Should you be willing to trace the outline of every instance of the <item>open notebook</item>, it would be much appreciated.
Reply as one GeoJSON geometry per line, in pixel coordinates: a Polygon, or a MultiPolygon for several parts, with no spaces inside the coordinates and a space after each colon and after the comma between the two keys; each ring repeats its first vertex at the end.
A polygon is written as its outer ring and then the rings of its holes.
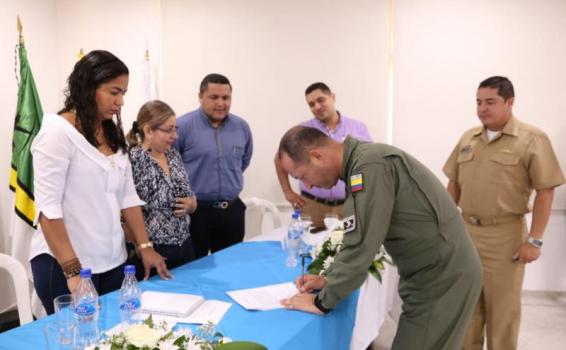
{"type": "Polygon", "coordinates": [[[154,319],[162,319],[172,323],[188,323],[201,324],[209,322],[218,323],[232,304],[218,300],[205,300],[202,296],[190,294],[172,293],[152,291],[143,291],[141,299],[141,312],[139,316],[144,319],[150,314],[154,315],[154,319]]]}
{"type": "Polygon", "coordinates": [[[202,296],[190,294],[171,293],[151,291],[144,291],[142,294],[142,300],[141,304],[142,312],[149,313],[174,316],[179,317],[183,317],[188,315],[206,301],[202,296]]]}

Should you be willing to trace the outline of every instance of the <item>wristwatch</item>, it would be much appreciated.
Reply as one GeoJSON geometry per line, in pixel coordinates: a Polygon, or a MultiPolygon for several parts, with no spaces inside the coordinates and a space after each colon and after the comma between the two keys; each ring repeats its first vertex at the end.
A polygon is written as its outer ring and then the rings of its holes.
{"type": "Polygon", "coordinates": [[[328,314],[331,310],[323,306],[320,300],[318,295],[317,294],[314,300],[314,303],[315,307],[325,314],[328,314]]]}
{"type": "Polygon", "coordinates": [[[143,243],[138,245],[137,248],[139,250],[146,248],[154,247],[153,246],[153,244],[150,240],[149,242],[143,243]]]}
{"type": "Polygon", "coordinates": [[[543,244],[543,240],[541,239],[537,239],[529,236],[527,240],[528,243],[538,248],[541,248],[543,244]]]}

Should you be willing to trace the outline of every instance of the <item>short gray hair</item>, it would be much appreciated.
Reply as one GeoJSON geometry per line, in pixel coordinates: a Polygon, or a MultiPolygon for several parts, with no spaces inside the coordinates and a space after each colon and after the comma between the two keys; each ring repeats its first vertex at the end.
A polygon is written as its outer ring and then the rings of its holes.
{"type": "Polygon", "coordinates": [[[290,159],[297,163],[308,162],[308,151],[314,148],[326,145],[331,139],[321,131],[315,128],[302,126],[295,126],[285,133],[280,142],[278,153],[279,158],[281,158],[283,153],[286,153],[290,159]]]}

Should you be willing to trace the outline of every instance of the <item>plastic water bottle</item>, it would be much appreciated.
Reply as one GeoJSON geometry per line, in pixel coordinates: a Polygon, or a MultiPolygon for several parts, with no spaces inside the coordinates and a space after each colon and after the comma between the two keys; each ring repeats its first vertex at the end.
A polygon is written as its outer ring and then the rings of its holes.
{"type": "Polygon", "coordinates": [[[80,283],[74,297],[74,315],[77,326],[75,341],[75,348],[82,349],[87,346],[94,345],[98,342],[99,336],[98,326],[99,304],[98,294],[91,280],[92,273],[90,268],[83,268],[80,272],[80,283]]]}
{"type": "Polygon", "coordinates": [[[294,211],[293,216],[296,215],[298,220],[301,224],[302,227],[301,238],[299,245],[299,249],[298,254],[300,256],[305,255],[309,255],[312,248],[312,246],[306,242],[305,237],[305,232],[309,232],[308,228],[312,223],[309,216],[309,223],[305,227],[306,223],[302,218],[302,210],[299,208],[295,208],[294,211]]]}
{"type": "Polygon", "coordinates": [[[120,305],[119,305],[122,324],[124,326],[138,322],[136,315],[141,311],[141,292],[136,279],[136,270],[134,265],[126,265],[124,268],[124,279],[119,293],[120,305]]]}
{"type": "Polygon", "coordinates": [[[289,224],[287,236],[285,242],[286,249],[287,253],[286,266],[291,267],[295,267],[297,264],[297,259],[302,239],[303,229],[299,214],[297,213],[293,213],[291,222],[289,224]]]}

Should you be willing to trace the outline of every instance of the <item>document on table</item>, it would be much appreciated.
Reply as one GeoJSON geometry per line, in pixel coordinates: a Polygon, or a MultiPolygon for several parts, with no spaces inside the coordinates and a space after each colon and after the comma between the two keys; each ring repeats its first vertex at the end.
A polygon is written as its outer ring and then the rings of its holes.
{"type": "Polygon", "coordinates": [[[298,291],[294,283],[290,282],[285,283],[270,285],[256,288],[228,291],[227,294],[240,305],[248,310],[259,310],[263,311],[284,307],[279,303],[283,299],[288,298],[298,293],[298,291]]]}
{"type": "MultiPolygon", "coordinates": [[[[195,310],[187,316],[182,316],[164,315],[156,314],[152,315],[153,321],[166,321],[169,323],[175,323],[204,324],[210,322],[217,324],[219,323],[232,304],[228,302],[224,302],[219,300],[206,300],[195,310]]],[[[145,312],[140,312],[137,319],[146,319],[150,314],[145,312]]]]}

